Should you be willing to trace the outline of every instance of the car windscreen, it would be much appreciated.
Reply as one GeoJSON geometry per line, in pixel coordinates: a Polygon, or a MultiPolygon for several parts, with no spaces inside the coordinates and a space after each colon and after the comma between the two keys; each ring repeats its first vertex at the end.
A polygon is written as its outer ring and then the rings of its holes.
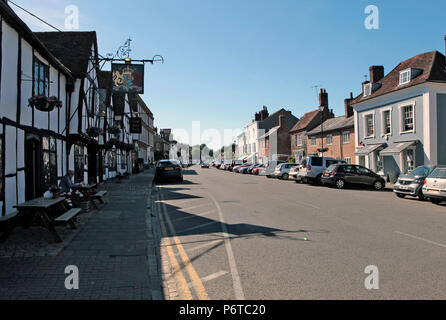
{"type": "Polygon", "coordinates": [[[431,173],[432,173],[435,168],[436,167],[430,167],[422,166],[417,168],[411,172],[410,171],[409,175],[418,176],[427,176],[431,173]]]}
{"type": "Polygon", "coordinates": [[[446,179],[446,168],[438,168],[436,169],[435,169],[429,177],[429,178],[440,179],[446,179]]]}
{"type": "Polygon", "coordinates": [[[161,168],[170,167],[179,166],[179,163],[178,162],[168,161],[162,161],[164,162],[159,162],[157,166],[157,167],[161,168]]]}
{"type": "Polygon", "coordinates": [[[332,172],[337,170],[338,166],[339,165],[334,164],[332,165],[331,165],[327,168],[327,172],[332,172]]]}

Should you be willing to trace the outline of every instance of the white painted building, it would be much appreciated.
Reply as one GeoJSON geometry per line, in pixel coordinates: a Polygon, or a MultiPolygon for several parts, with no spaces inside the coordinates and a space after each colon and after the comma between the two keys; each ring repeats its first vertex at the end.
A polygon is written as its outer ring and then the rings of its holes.
{"type": "Polygon", "coordinates": [[[0,1],[0,149],[0,216],[7,216],[15,211],[13,206],[24,201],[33,199],[43,194],[50,186],[58,183],[58,179],[67,173],[67,115],[75,93],[72,74],[52,53],[45,48],[36,36],[4,1],[0,1]],[[37,108],[29,106],[28,99],[36,95],[54,96],[61,101],[61,107],[56,107],[50,112],[37,110],[37,108]]]}

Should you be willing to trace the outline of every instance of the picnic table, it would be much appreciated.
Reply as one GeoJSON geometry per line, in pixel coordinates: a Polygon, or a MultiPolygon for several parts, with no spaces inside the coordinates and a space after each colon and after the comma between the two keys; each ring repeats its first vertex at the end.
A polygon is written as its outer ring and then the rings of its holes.
{"type": "Polygon", "coordinates": [[[91,191],[96,189],[97,188],[97,184],[90,184],[86,185],[81,185],[70,187],[75,191],[91,191]]]}
{"type": "Polygon", "coordinates": [[[94,200],[98,200],[99,202],[103,204],[104,203],[103,198],[107,193],[107,191],[104,191],[96,192],[97,186],[97,184],[90,184],[86,185],[82,185],[74,186],[73,185],[72,190],[75,191],[87,192],[91,195],[87,197],[87,201],[89,201],[93,206],[96,210],[99,209],[94,200]]]}
{"type": "Polygon", "coordinates": [[[52,233],[57,243],[63,242],[55,227],[58,222],[68,222],[75,229],[75,225],[73,219],[80,213],[81,209],[72,209],[67,211],[63,203],[65,202],[65,198],[59,197],[60,198],[53,199],[39,198],[14,206],[18,211],[16,218],[17,223],[12,224],[3,235],[1,240],[4,242],[17,224],[22,224],[26,227],[30,226],[37,218],[49,232],[52,233]],[[56,218],[53,218],[53,213],[58,207],[66,212],[62,215],[56,218]]]}

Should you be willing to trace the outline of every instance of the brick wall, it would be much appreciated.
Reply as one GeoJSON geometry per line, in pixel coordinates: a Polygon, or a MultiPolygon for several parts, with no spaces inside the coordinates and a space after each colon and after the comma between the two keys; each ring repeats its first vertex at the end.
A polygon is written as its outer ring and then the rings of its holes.
{"type": "MultiPolygon", "coordinates": [[[[341,131],[324,133],[324,148],[329,148],[328,152],[324,153],[324,157],[330,157],[338,159],[343,159],[350,158],[352,163],[355,163],[356,158],[355,155],[355,139],[354,128],[349,128],[341,131]],[[343,144],[342,133],[342,132],[346,131],[350,132],[350,143],[343,144]],[[327,145],[326,137],[331,134],[332,136],[332,145],[327,145]]],[[[316,135],[316,146],[312,146],[311,141],[312,137],[308,137],[307,144],[307,150],[308,154],[318,154],[318,149],[322,148],[322,138],[321,134],[316,135]]]]}

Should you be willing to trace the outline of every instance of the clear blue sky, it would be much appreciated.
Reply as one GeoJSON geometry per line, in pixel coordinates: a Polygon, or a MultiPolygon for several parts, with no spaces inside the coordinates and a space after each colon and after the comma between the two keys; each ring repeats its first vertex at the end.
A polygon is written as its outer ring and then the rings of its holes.
{"type": "MultiPolygon", "coordinates": [[[[214,128],[219,130],[241,128],[250,123],[254,114],[264,105],[268,106],[271,113],[284,106],[299,117],[316,106],[316,93],[312,86],[321,84],[328,91],[330,106],[338,116],[344,113],[343,101],[352,90],[356,96],[361,90],[361,84],[371,65],[384,65],[386,74],[401,61],[423,52],[438,50],[444,54],[445,46],[443,38],[446,33],[446,1],[433,0],[427,1],[402,0],[382,1],[308,1],[286,0],[273,1],[255,0],[129,0],[125,1],[107,0],[38,0],[13,0],[63,30],[65,5],[76,4],[80,11],[80,30],[96,30],[98,34],[100,54],[114,52],[130,36],[133,40],[132,58],[150,58],[156,54],[164,55],[165,63],[146,67],[146,93],[143,97],[155,115],[156,126],[163,128],[182,128],[190,130],[192,121],[201,120],[201,129],[214,128]],[[367,30],[364,26],[366,5],[372,5],[379,7],[380,30],[367,30]]],[[[42,30],[42,26],[31,18],[21,14],[33,30],[42,30]]]]}

